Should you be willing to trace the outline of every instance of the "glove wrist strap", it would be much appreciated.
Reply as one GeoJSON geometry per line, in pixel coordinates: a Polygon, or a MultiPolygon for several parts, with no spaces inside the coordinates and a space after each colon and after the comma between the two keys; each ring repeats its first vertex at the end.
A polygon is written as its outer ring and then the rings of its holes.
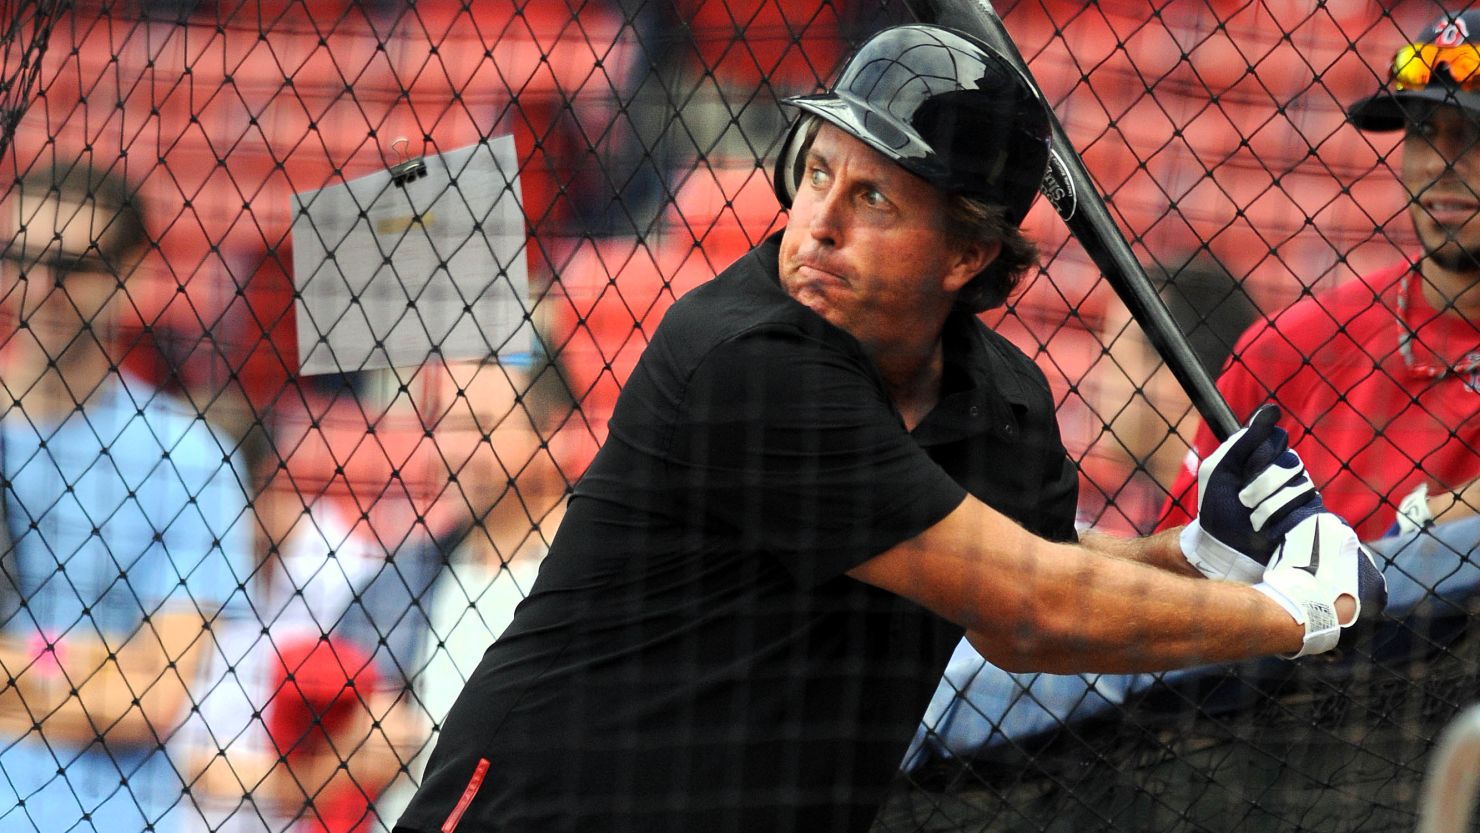
{"type": "Polygon", "coordinates": [[[1202,528],[1199,521],[1195,519],[1184,527],[1179,536],[1179,543],[1185,558],[1205,576],[1216,579],[1223,579],[1249,584],[1256,582],[1262,577],[1264,566],[1209,534],[1202,528]]]}
{"type": "MultiPolygon", "coordinates": [[[[1336,647],[1339,641],[1341,630],[1333,602],[1324,602],[1314,596],[1321,589],[1312,576],[1308,586],[1293,588],[1302,591],[1299,599],[1294,598],[1279,586],[1265,582],[1255,583],[1254,588],[1280,604],[1305,630],[1302,648],[1296,653],[1282,656],[1286,659],[1295,659],[1332,650],[1336,647]]],[[[1298,581],[1292,572],[1287,572],[1280,577],[1285,581],[1298,581]]]]}

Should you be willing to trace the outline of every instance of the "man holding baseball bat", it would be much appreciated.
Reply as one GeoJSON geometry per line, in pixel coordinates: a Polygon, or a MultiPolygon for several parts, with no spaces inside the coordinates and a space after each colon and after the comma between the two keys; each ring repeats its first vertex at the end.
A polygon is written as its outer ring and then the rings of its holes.
{"type": "Polygon", "coordinates": [[[789,100],[803,112],[785,139],[776,172],[777,195],[791,210],[787,228],[671,307],[618,401],[607,442],[576,491],[533,590],[453,705],[419,791],[397,826],[402,831],[865,831],[956,641],[963,635],[1004,668],[1068,671],[1142,671],[1273,654],[1301,656],[1334,648],[1343,627],[1384,607],[1382,578],[1345,523],[1326,511],[1267,410],[1203,464],[1202,516],[1187,528],[1144,539],[1074,538],[1075,477],[1054,423],[1053,400],[1037,367],[975,316],[1002,301],[1036,254],[1019,230],[1048,164],[1048,108],[1025,77],[979,40],[935,26],[887,29],[860,46],[831,92],[789,100]]]}

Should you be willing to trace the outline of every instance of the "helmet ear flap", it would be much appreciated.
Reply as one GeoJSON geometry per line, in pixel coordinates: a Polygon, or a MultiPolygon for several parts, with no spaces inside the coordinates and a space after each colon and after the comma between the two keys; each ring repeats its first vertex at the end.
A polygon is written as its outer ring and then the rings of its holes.
{"type": "Polygon", "coordinates": [[[785,137],[775,163],[773,178],[773,187],[776,197],[783,208],[790,209],[800,181],[803,165],[804,125],[815,118],[804,113],[800,118],[794,120],[785,137]]]}

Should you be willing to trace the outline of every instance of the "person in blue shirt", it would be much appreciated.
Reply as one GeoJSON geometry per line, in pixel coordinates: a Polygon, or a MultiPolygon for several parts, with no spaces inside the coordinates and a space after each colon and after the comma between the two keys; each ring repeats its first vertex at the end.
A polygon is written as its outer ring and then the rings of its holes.
{"type": "Polygon", "coordinates": [[[251,526],[232,440],[207,422],[195,408],[120,370],[116,337],[120,313],[129,303],[126,284],[148,239],[137,195],[121,178],[78,161],[24,175],[10,192],[10,231],[4,242],[4,307],[11,327],[0,348],[0,482],[3,500],[0,659],[7,684],[0,692],[0,831],[171,831],[191,809],[185,782],[169,751],[204,687],[200,676],[213,647],[211,624],[240,594],[248,573],[251,526]]]}

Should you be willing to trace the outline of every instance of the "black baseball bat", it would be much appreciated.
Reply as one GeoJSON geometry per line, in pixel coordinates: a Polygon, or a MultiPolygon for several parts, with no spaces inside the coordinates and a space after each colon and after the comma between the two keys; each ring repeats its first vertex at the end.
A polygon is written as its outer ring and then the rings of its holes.
{"type": "MultiPolygon", "coordinates": [[[[1049,116],[1052,138],[1049,168],[1041,190],[1117,293],[1219,440],[1224,439],[1240,428],[1238,420],[1178,326],[1114,220],[1075,147],[1069,142],[1061,124],[1050,108],[1049,116]]],[[[980,38],[1010,60],[1042,96],[1042,91],[990,1],[984,0],[904,0],[918,21],[956,29],[980,38]]]]}

